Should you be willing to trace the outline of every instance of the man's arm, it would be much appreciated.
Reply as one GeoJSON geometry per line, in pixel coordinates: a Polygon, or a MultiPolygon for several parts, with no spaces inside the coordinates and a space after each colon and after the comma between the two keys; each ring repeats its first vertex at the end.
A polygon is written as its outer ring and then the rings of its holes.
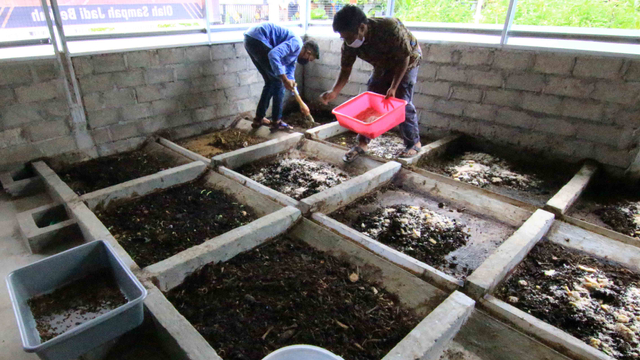
{"type": "Polygon", "coordinates": [[[408,55],[401,65],[394,69],[394,76],[391,85],[386,94],[386,98],[394,97],[398,87],[404,76],[409,65],[410,59],[408,55]]]}
{"type": "Polygon", "coordinates": [[[297,47],[294,43],[294,39],[293,38],[282,43],[275,47],[269,52],[268,57],[272,68],[276,75],[280,77],[286,89],[292,91],[295,86],[296,86],[295,82],[287,77],[287,71],[286,67],[282,63],[282,58],[288,55],[293,52],[295,52],[297,47]]]}

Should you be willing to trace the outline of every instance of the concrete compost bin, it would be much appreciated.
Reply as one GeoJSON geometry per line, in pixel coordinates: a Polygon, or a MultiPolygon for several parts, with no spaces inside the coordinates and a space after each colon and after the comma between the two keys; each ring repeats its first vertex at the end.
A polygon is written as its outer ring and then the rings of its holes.
{"type": "Polygon", "coordinates": [[[77,357],[115,338],[140,325],[143,321],[143,301],[148,293],[133,274],[116,255],[110,245],[103,241],[95,241],[63,252],[16,270],[9,274],[6,280],[25,351],[35,353],[43,360],[65,360],[77,357]],[[114,278],[120,290],[126,299],[126,303],[93,319],[87,321],[45,342],[41,342],[34,317],[28,302],[32,298],[46,294],[100,270],[107,270],[114,278]]]}

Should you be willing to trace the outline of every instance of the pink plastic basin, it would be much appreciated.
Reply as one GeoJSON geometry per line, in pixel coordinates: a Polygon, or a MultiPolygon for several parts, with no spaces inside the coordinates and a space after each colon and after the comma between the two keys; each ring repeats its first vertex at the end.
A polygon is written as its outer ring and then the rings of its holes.
{"type": "Polygon", "coordinates": [[[405,121],[405,107],[407,103],[405,100],[392,98],[385,100],[385,96],[371,92],[366,92],[357,96],[334,108],[332,112],[336,117],[341,126],[372,139],[377,137],[405,121]],[[371,123],[366,123],[354,117],[369,108],[372,108],[383,115],[371,123]]]}

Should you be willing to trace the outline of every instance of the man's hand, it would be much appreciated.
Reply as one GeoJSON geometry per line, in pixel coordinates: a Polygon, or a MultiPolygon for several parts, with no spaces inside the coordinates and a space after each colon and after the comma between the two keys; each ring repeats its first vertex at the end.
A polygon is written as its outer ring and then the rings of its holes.
{"type": "Polygon", "coordinates": [[[386,99],[388,99],[392,97],[396,98],[395,97],[396,93],[396,89],[392,87],[390,87],[387,92],[385,98],[386,99]]]}
{"type": "Polygon", "coordinates": [[[338,94],[333,91],[326,91],[320,95],[320,101],[325,105],[329,104],[328,103],[336,98],[338,94]]]}
{"type": "Polygon", "coordinates": [[[288,79],[282,79],[284,87],[288,90],[290,91],[294,91],[294,90],[297,85],[295,81],[288,79]]]}

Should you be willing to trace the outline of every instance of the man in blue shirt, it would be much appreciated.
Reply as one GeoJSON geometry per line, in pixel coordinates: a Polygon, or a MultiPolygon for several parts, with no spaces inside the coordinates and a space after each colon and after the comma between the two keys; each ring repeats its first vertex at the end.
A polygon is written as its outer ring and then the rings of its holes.
{"type": "Polygon", "coordinates": [[[262,23],[245,31],[244,45],[252,61],[262,76],[265,82],[256,112],[256,116],[253,123],[254,128],[264,125],[271,125],[274,130],[287,130],[291,127],[282,121],[282,111],[285,89],[292,91],[296,88],[295,77],[294,77],[296,61],[302,65],[319,58],[319,47],[315,41],[309,40],[304,43],[301,38],[288,29],[271,23],[262,23]],[[265,118],[270,99],[273,98],[272,109],[272,122],[265,118]]]}

